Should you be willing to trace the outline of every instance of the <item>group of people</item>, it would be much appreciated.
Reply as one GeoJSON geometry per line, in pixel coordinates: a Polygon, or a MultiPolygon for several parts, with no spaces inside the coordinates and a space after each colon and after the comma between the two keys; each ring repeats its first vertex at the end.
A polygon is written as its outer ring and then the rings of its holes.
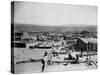
{"type": "MultiPolygon", "coordinates": [[[[48,64],[52,63],[52,51],[48,53],[45,51],[44,56],[45,57],[41,59],[42,67],[42,71],[40,72],[44,72],[46,66],[46,62],[47,64],[50,63],[48,64]],[[43,59],[46,57],[47,57],[47,60],[43,59]]],[[[79,55],[77,53],[76,58],[72,59],[74,58],[69,54],[69,58],[67,59],[72,60],[76,60],[72,63],[77,63],[78,65],[79,61],[79,55]]]]}

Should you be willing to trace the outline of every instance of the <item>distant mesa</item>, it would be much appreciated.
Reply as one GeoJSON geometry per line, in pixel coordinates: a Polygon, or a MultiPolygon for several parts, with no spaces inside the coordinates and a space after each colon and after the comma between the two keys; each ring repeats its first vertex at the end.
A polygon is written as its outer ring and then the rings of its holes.
{"type": "Polygon", "coordinates": [[[75,32],[87,31],[90,32],[97,32],[97,25],[67,25],[53,26],[49,26],[51,25],[45,26],[47,25],[43,26],[45,25],[41,26],[43,25],[28,24],[14,24],[14,27],[15,31],[28,32],[41,31],[59,31],[64,32],[68,31],[75,32]]]}

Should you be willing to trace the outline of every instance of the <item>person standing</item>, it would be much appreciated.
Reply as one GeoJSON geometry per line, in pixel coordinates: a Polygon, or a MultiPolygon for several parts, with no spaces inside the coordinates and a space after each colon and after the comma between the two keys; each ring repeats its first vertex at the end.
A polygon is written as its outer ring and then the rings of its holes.
{"type": "Polygon", "coordinates": [[[77,53],[76,58],[76,63],[79,64],[79,55],[77,53]]]}
{"type": "Polygon", "coordinates": [[[45,66],[45,62],[43,58],[41,59],[42,67],[42,71],[40,72],[44,72],[45,66]]]}
{"type": "Polygon", "coordinates": [[[45,50],[44,56],[47,56],[48,54],[45,50]]]}
{"type": "Polygon", "coordinates": [[[47,64],[52,64],[52,54],[53,50],[51,50],[48,54],[47,59],[47,61],[48,59],[47,64]]]}

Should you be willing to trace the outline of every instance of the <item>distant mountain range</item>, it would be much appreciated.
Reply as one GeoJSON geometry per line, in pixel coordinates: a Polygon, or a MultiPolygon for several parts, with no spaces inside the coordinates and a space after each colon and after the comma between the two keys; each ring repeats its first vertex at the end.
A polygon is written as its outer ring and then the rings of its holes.
{"type": "Polygon", "coordinates": [[[42,25],[44,26],[39,25],[35,25],[34,23],[34,25],[30,24],[14,24],[14,27],[15,31],[25,32],[29,32],[40,31],[55,31],[68,32],[66,31],[77,32],[86,31],[93,32],[97,32],[97,25],[73,25],[75,24],[69,25],[60,25],[52,26],[48,25],[50,26],[42,25]]]}

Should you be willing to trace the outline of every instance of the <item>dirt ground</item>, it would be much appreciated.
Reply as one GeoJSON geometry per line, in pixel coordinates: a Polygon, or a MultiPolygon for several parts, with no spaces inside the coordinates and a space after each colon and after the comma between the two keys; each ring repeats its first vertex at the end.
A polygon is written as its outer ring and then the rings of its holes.
{"type": "MultiPolygon", "coordinates": [[[[36,62],[30,63],[32,62],[27,63],[23,63],[17,64],[15,63],[19,61],[28,60],[29,58],[36,59],[41,59],[42,56],[43,58],[44,53],[46,50],[37,49],[33,49],[19,48],[20,49],[16,48],[14,49],[14,53],[15,67],[15,73],[30,73],[37,72],[41,72],[42,68],[41,70],[42,66],[41,62],[36,62]]],[[[64,71],[77,70],[83,70],[96,69],[97,68],[94,64],[89,66],[85,63],[75,64],[70,64],[69,62],[69,64],[65,66],[63,65],[64,63],[57,64],[55,63],[51,65],[46,65],[44,72],[60,71],[64,71]]],[[[91,60],[97,61],[97,56],[93,56],[92,55],[91,60]]],[[[85,57],[84,57],[79,60],[82,61],[83,61],[87,58],[85,57]]],[[[60,55],[61,59],[63,59],[64,55],[60,55]]]]}

